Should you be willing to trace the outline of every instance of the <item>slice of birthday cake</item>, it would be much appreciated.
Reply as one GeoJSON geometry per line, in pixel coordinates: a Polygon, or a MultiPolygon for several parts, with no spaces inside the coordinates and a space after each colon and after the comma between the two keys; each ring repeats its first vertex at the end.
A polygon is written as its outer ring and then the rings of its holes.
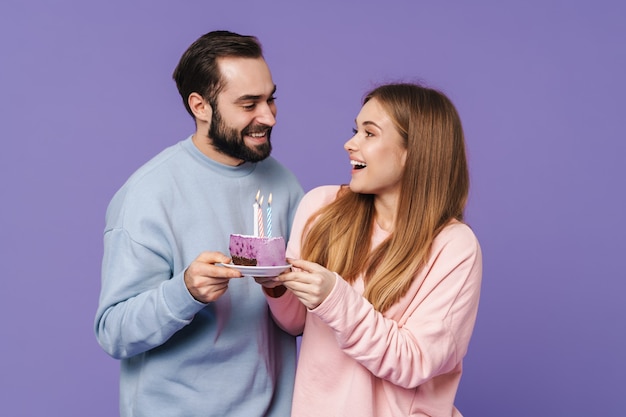
{"type": "Polygon", "coordinates": [[[235,234],[230,234],[229,248],[231,257],[234,264],[246,266],[279,266],[287,264],[285,255],[286,247],[283,237],[263,237],[235,234]]]}

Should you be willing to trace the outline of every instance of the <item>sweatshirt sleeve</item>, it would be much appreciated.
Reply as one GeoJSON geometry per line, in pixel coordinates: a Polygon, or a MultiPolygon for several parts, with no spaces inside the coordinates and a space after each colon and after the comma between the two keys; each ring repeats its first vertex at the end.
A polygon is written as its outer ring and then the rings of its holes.
{"type": "Polygon", "coordinates": [[[429,262],[417,275],[407,294],[389,310],[390,318],[374,309],[371,304],[342,279],[338,279],[334,289],[324,302],[310,312],[316,315],[331,328],[341,349],[378,377],[405,388],[413,388],[434,377],[451,371],[460,363],[467,350],[477,313],[482,271],[482,259],[479,245],[470,229],[463,224],[455,224],[442,231],[435,241],[429,262]]]}
{"type": "Polygon", "coordinates": [[[95,331],[98,342],[108,354],[118,359],[130,357],[161,345],[180,329],[190,323],[195,314],[206,306],[193,298],[189,293],[183,281],[183,271],[171,277],[171,267],[165,259],[154,251],[132,240],[125,229],[115,228],[105,232],[101,295],[95,323],[95,331]]]}
{"type": "MultiPolygon", "coordinates": [[[[311,216],[320,208],[333,200],[336,196],[339,186],[331,185],[316,188],[308,192],[301,200],[295,215],[289,240],[286,253],[287,258],[300,259],[300,250],[302,237],[306,223],[311,216]]],[[[287,332],[293,335],[300,335],[303,331],[307,312],[306,308],[290,291],[286,291],[284,295],[278,298],[266,297],[273,317],[278,326],[287,332]]]]}

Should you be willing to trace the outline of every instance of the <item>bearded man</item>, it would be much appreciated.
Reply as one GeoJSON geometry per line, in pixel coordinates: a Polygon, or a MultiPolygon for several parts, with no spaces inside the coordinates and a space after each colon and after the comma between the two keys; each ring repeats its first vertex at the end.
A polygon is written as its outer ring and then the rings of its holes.
{"type": "Polygon", "coordinates": [[[258,190],[272,195],[272,225],[274,236],[289,237],[292,220],[303,191],[295,176],[271,156],[271,131],[276,122],[275,86],[257,38],[224,31],[214,31],[204,35],[194,42],[181,57],[173,76],[186,108],[195,121],[195,133],[163,151],[136,171],[113,197],[106,212],[100,298],[95,320],[95,331],[98,342],[107,353],[120,361],[120,413],[122,417],[206,416],[253,417],[290,415],[296,359],[296,340],[273,323],[261,286],[232,269],[218,265],[229,262],[228,247],[230,233],[253,234],[252,206],[258,190]]]}

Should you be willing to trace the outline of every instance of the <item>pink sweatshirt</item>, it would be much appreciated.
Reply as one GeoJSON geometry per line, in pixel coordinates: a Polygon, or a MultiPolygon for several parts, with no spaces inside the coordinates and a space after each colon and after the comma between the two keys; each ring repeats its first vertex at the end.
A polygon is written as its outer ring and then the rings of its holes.
{"type": "MultiPolygon", "coordinates": [[[[331,417],[462,416],[454,406],[454,398],[462,374],[462,360],[466,353],[477,315],[482,269],[482,261],[479,243],[469,227],[459,222],[452,222],[435,238],[430,260],[415,279],[416,284],[426,277],[421,288],[413,284],[401,300],[384,313],[377,312],[363,296],[364,283],[360,277],[352,286],[339,277],[330,295],[316,309],[308,310],[288,291],[280,298],[267,298],[277,324],[292,334],[303,334],[296,377],[292,417],[331,417]]],[[[308,218],[318,209],[334,200],[339,186],[323,186],[310,191],[303,199],[296,215],[287,251],[287,257],[299,258],[302,229],[308,218]]],[[[388,233],[376,227],[372,244],[377,245],[387,237],[388,233]]]]}

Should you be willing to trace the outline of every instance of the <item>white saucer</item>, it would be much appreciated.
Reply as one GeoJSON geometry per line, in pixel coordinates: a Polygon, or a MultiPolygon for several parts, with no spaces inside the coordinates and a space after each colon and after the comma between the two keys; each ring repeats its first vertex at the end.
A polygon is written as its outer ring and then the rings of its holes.
{"type": "Polygon", "coordinates": [[[291,268],[291,265],[269,266],[248,266],[236,265],[231,263],[229,264],[218,263],[215,265],[220,265],[240,271],[242,275],[246,276],[257,277],[273,277],[277,276],[281,273],[291,268]]]}

